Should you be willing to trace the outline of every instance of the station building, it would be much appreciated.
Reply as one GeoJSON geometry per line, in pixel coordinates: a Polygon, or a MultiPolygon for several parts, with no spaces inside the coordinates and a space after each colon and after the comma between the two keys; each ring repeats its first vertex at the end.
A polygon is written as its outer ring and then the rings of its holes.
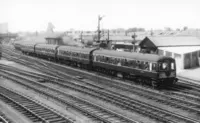
{"type": "Polygon", "coordinates": [[[176,59],[177,67],[177,69],[187,69],[197,67],[199,67],[200,63],[200,38],[196,37],[186,36],[150,36],[145,38],[137,44],[136,51],[147,53],[157,54],[159,55],[168,56],[176,59]]]}

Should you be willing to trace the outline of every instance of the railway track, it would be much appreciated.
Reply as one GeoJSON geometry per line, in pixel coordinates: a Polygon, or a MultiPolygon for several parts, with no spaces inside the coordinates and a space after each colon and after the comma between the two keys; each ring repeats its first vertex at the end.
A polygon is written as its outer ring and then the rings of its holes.
{"type": "Polygon", "coordinates": [[[52,109],[45,107],[42,105],[29,98],[19,94],[20,93],[15,92],[4,87],[0,86],[0,99],[6,103],[7,104],[11,106],[24,115],[28,118],[33,122],[43,122],[60,123],[71,123],[75,122],[70,119],[68,119],[52,110],[52,109]]]}
{"type": "Polygon", "coordinates": [[[12,123],[12,121],[5,116],[3,112],[0,111],[0,123],[12,123]]]}
{"type": "MultiPolygon", "coordinates": [[[[169,100],[169,101],[163,101],[163,99],[160,99],[158,100],[158,98],[156,98],[157,97],[157,95],[152,96],[151,98],[150,96],[146,96],[147,98],[154,99],[163,103],[167,103],[169,105],[169,103],[170,103],[170,105],[175,106],[175,107],[180,107],[186,110],[189,110],[192,111],[192,112],[195,111],[196,113],[199,113],[199,111],[194,108],[194,109],[192,109],[194,106],[198,106],[196,104],[193,105],[193,103],[192,102],[185,101],[178,99],[175,98],[175,101],[174,98],[172,98],[171,97],[170,98],[168,97],[166,98],[166,100],[169,100]],[[170,101],[172,102],[170,103],[170,101]],[[191,104],[192,104],[192,105],[191,104]],[[185,105],[185,106],[184,106],[185,105]]],[[[128,90],[135,90],[136,89],[135,87],[131,87],[132,88],[128,87],[129,85],[127,85],[126,87],[124,87],[124,89],[123,88],[120,88],[120,89],[122,89],[127,91],[127,88],[128,88],[128,90]]],[[[145,97],[144,93],[136,92],[135,91],[131,91],[132,93],[137,93],[145,97]]],[[[119,85],[118,84],[120,84],[121,85],[122,83],[121,84],[120,83],[118,83],[115,85],[116,88],[119,88],[119,85]],[[117,87],[116,85],[118,85],[117,87]]],[[[56,68],[62,71],[62,68],[56,68]]],[[[58,74],[60,75],[62,75],[62,74],[60,74],[60,72],[57,71],[58,74]]],[[[48,66],[48,63],[45,63],[47,67],[48,66]]],[[[189,95],[185,95],[185,98],[187,96],[189,97],[189,95]]],[[[52,64],[51,65],[52,67],[57,67],[57,66],[52,66],[52,64]]],[[[144,89],[141,89],[141,91],[144,91],[144,89]]],[[[146,95],[150,93],[148,91],[146,95]]],[[[159,97],[163,95],[159,95],[159,97]]],[[[195,98],[195,99],[198,99],[198,98],[195,98]]],[[[112,84],[111,86],[113,86],[112,84]]],[[[55,72],[54,73],[55,74],[55,72]]],[[[50,64],[50,63],[49,63],[50,64]]],[[[52,70],[52,69],[51,69],[52,70]]],[[[66,76],[65,76],[66,77],[66,76]]],[[[137,89],[138,90],[138,89],[137,89]]],[[[155,94],[155,93],[154,93],[155,94]]]]}
{"type": "Polygon", "coordinates": [[[116,122],[125,123],[140,123],[138,122],[133,120],[109,110],[97,105],[80,98],[73,96],[69,94],[64,93],[56,89],[44,86],[44,85],[38,83],[19,76],[20,75],[16,75],[10,72],[5,72],[1,74],[5,77],[21,84],[43,95],[47,96],[64,104],[69,107],[73,108],[81,112],[86,115],[88,116],[86,117],[92,118],[95,122],[110,123],[116,122]],[[21,80],[25,80],[26,82],[21,82],[21,80]],[[13,75],[12,76],[12,77],[9,76],[13,75]],[[28,80],[29,83],[27,83],[28,80]],[[32,83],[31,85],[29,84],[32,83]]]}
{"type": "MultiPolygon", "coordinates": [[[[91,95],[109,102],[112,101],[113,104],[116,104],[121,107],[132,111],[136,111],[140,113],[142,112],[143,114],[148,115],[153,118],[155,118],[164,122],[179,122],[181,118],[182,119],[185,119],[181,121],[187,122],[198,122],[194,120],[192,121],[190,118],[190,120],[185,117],[181,116],[178,116],[178,115],[171,112],[163,111],[163,109],[160,109],[156,107],[151,106],[147,104],[143,104],[142,102],[133,101],[132,99],[128,99],[122,95],[110,93],[96,91],[96,92],[93,90],[91,90],[84,93],[88,93],[86,94],[91,95]],[[158,115],[158,113],[160,115],[160,119],[158,115]],[[97,94],[102,93],[99,95],[97,94]],[[177,119],[174,121],[172,120],[177,119]],[[167,117],[169,118],[164,118],[167,117]]],[[[77,91],[84,90],[86,90],[86,88],[84,87],[80,88],[79,86],[79,90],[77,88],[77,86],[72,89],[76,89],[77,91]]],[[[70,85],[65,86],[65,87],[72,88],[70,85]]]]}
{"type": "MultiPolygon", "coordinates": [[[[126,86],[124,87],[120,86],[120,89],[118,85],[113,86],[113,84],[110,84],[111,87],[113,87],[130,92],[135,94],[136,93],[141,96],[158,101],[165,104],[170,105],[174,107],[178,107],[194,113],[195,112],[199,114],[200,114],[200,105],[197,103],[193,103],[195,102],[185,100],[170,96],[164,95],[166,94],[157,93],[153,91],[143,90],[138,91],[137,87],[136,89],[135,87],[134,89],[126,86]]],[[[30,76],[34,78],[38,78],[38,80],[46,81],[50,82],[54,84],[58,84],[60,87],[64,87],[79,91],[83,93],[89,94],[91,95],[90,91],[99,90],[105,90],[110,93],[120,94],[116,93],[113,91],[106,89],[97,83],[95,84],[90,82],[84,81],[79,82],[80,84],[75,83],[70,81],[64,81],[64,80],[53,77],[50,77],[48,76],[35,73],[23,71],[23,70],[16,69],[15,72],[17,72],[21,74],[21,75],[30,76]],[[58,81],[49,81],[51,80],[60,80],[58,81]],[[87,90],[90,92],[85,92],[85,90],[87,90]]],[[[6,69],[13,70],[13,68],[12,68],[8,68],[6,69]]],[[[96,94],[100,93],[97,91],[95,91],[96,94]]],[[[197,98],[195,98],[195,99],[199,99],[197,98]]],[[[194,96],[193,98],[194,100],[194,96]]]]}
{"type": "Polygon", "coordinates": [[[191,100],[194,100],[200,103],[200,82],[195,80],[193,80],[186,78],[179,77],[179,80],[177,84],[172,87],[169,87],[170,91],[167,92],[170,93],[174,95],[177,95],[177,97],[180,97],[191,100]],[[185,98],[186,97],[188,98],[185,98]]]}

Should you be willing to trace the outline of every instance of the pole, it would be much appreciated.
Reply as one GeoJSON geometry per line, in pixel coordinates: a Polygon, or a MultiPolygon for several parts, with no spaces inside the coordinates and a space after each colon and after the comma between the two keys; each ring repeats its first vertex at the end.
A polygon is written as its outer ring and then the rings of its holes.
{"type": "Polygon", "coordinates": [[[97,37],[98,35],[98,37],[97,41],[100,42],[100,22],[101,18],[99,14],[98,19],[98,31],[97,29],[98,34],[97,37]]]}
{"type": "Polygon", "coordinates": [[[108,30],[108,42],[109,40],[109,28],[108,30]]]}
{"type": "Polygon", "coordinates": [[[83,38],[82,40],[83,35],[83,31],[81,31],[81,34],[80,39],[83,44],[83,38]]]}

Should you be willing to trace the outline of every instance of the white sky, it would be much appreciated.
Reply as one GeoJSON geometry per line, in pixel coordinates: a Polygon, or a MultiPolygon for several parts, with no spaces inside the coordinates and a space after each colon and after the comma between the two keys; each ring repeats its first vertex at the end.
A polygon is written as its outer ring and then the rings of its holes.
{"type": "Polygon", "coordinates": [[[96,30],[97,26],[97,18],[99,14],[105,16],[101,22],[103,28],[119,28],[142,27],[148,29],[162,29],[165,27],[170,27],[174,29],[179,28],[183,28],[183,26],[187,26],[190,28],[200,28],[200,0],[0,0],[0,23],[8,22],[9,26],[9,31],[13,32],[18,31],[36,31],[46,30],[48,22],[52,22],[55,27],[55,31],[61,31],[68,30],[72,28],[79,30],[96,30]]]}

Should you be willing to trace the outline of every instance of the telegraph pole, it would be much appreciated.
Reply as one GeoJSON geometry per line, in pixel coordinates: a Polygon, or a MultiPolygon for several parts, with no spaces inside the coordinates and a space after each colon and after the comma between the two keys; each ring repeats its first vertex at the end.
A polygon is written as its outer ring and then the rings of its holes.
{"type": "Polygon", "coordinates": [[[109,40],[109,28],[108,30],[108,42],[109,40]]]}
{"type": "Polygon", "coordinates": [[[83,41],[83,31],[81,31],[80,39],[82,43],[83,41]]]}
{"type": "Polygon", "coordinates": [[[98,38],[97,41],[100,42],[101,35],[99,34],[101,34],[100,27],[100,22],[104,16],[100,16],[99,14],[98,18],[98,22],[97,33],[98,38]]]}
{"type": "Polygon", "coordinates": [[[97,40],[99,43],[100,41],[100,21],[101,19],[99,14],[98,19],[98,25],[97,29],[98,27],[97,32],[97,37],[98,35],[97,40]]]}

